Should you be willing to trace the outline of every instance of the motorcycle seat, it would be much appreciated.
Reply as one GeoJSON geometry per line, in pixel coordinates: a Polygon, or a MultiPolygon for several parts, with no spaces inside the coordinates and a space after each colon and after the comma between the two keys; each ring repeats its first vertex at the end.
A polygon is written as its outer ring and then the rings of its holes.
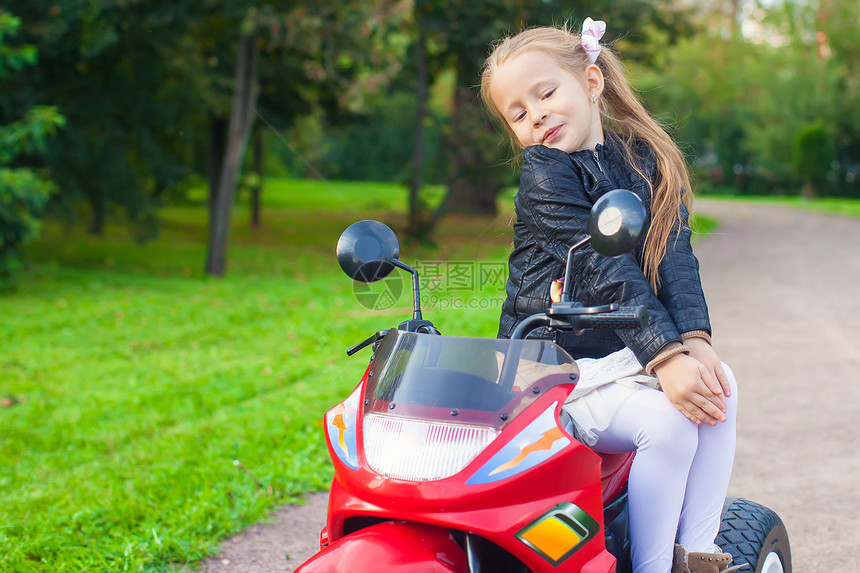
{"type": "Polygon", "coordinates": [[[610,454],[595,452],[601,457],[601,483],[603,498],[603,503],[606,505],[624,491],[629,475],[631,465],[635,456],[635,452],[627,452],[615,454],[610,454]]]}

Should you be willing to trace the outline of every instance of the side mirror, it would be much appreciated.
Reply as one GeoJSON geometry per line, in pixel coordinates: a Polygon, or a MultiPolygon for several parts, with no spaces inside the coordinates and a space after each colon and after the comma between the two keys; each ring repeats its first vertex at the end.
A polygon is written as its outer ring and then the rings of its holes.
{"type": "Polygon", "coordinates": [[[380,222],[371,220],[364,220],[351,224],[341,235],[336,246],[337,260],[344,272],[354,280],[367,283],[379,281],[388,276],[395,267],[394,261],[397,261],[400,255],[400,245],[395,233],[386,225],[380,222]]]}
{"type": "Polygon", "coordinates": [[[616,256],[624,254],[634,249],[641,239],[647,215],[646,210],[639,197],[629,190],[616,189],[606,193],[595,202],[590,212],[587,227],[588,236],[569,248],[565,270],[564,285],[561,301],[565,303],[571,303],[573,254],[576,250],[590,243],[596,252],[605,256],[616,256]]]}
{"type": "Polygon", "coordinates": [[[646,209],[637,195],[630,191],[621,189],[617,189],[606,193],[597,200],[591,210],[587,226],[587,231],[591,238],[590,242],[595,251],[606,256],[617,256],[628,252],[634,249],[641,239],[646,219],[646,209]]]}

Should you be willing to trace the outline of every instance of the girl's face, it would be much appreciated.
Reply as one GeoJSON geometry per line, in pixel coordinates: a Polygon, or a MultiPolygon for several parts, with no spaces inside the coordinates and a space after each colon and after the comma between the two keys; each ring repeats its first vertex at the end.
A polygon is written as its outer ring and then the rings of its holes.
{"type": "Polygon", "coordinates": [[[519,55],[497,68],[490,84],[490,96],[522,148],[540,144],[569,153],[585,149],[593,149],[604,141],[598,104],[592,101],[592,94],[599,97],[603,88],[603,77],[598,67],[591,64],[580,77],[558,65],[552,57],[543,51],[532,50],[519,55]]]}

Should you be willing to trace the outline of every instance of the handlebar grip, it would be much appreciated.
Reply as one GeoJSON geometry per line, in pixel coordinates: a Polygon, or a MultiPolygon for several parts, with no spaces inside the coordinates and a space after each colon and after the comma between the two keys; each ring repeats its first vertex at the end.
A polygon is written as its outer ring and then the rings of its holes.
{"type": "Polygon", "coordinates": [[[597,328],[608,329],[623,329],[644,328],[647,324],[648,316],[646,308],[643,306],[635,307],[623,307],[616,311],[607,313],[585,314],[577,316],[577,327],[583,329],[593,329],[597,328]]]}
{"type": "Polygon", "coordinates": [[[358,344],[352,347],[347,350],[347,355],[351,356],[370,344],[374,343],[383,337],[388,333],[388,330],[381,330],[358,344]]]}

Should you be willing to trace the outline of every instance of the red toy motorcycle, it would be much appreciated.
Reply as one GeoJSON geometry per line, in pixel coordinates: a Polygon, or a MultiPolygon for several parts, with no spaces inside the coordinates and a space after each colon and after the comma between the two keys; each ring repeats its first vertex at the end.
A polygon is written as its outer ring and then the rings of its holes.
{"type": "MultiPolygon", "coordinates": [[[[522,322],[509,340],[442,336],[421,314],[417,272],[399,260],[399,244],[393,232],[380,222],[362,221],[347,228],[338,244],[338,261],[351,278],[368,283],[386,277],[396,266],[413,273],[414,318],[373,336],[348,351],[349,355],[372,344],[373,356],[362,380],[348,398],[327,413],[324,425],[335,474],[330,492],[328,519],[320,537],[321,551],[300,567],[296,573],[372,572],[507,573],[547,572],[570,573],[630,572],[626,482],[633,454],[600,455],[576,440],[562,405],[577,382],[576,362],[552,340],[524,339],[535,328],[580,332],[588,328],[633,328],[645,324],[645,308],[583,307],[564,293],[560,302],[522,322]]],[[[788,533],[773,511],[743,499],[727,499],[718,545],[735,557],[734,564],[749,564],[748,572],[791,573],[788,533]]],[[[596,201],[588,223],[589,237],[570,248],[570,254],[588,242],[601,254],[615,256],[631,250],[639,242],[646,214],[638,197],[627,191],[615,190],[596,201]]]]}

